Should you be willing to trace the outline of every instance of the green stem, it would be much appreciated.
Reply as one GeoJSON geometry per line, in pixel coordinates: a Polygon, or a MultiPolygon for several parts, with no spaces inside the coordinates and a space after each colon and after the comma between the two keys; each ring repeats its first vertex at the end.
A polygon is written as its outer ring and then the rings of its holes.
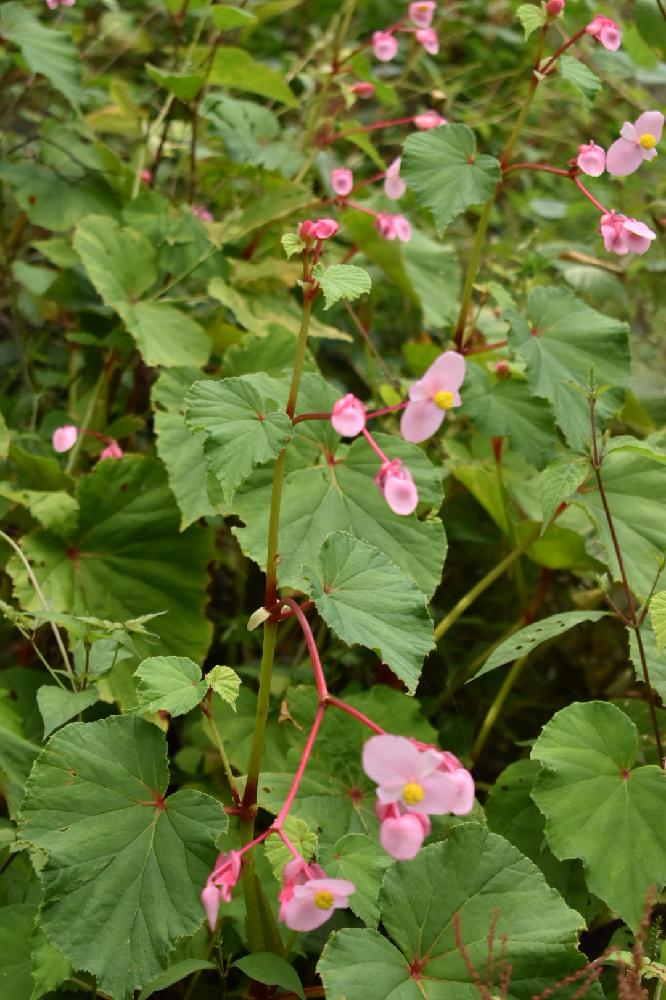
{"type": "Polygon", "coordinates": [[[297,349],[286,411],[289,417],[293,419],[295,412],[296,401],[304,364],[312,305],[313,297],[311,289],[306,287],[304,294],[301,322],[297,349]]]}
{"type": "Polygon", "coordinates": [[[435,640],[439,641],[442,637],[477,598],[514,563],[519,559],[538,538],[541,530],[540,524],[527,534],[521,543],[490,571],[469,591],[465,594],[435,628],[434,632],[435,640]]]}
{"type": "Polygon", "coordinates": [[[235,803],[240,804],[241,797],[225,751],[224,745],[210,708],[202,702],[200,706],[207,723],[209,734],[218,752],[225,772],[231,793],[235,803]]]}
{"type": "Polygon", "coordinates": [[[498,718],[507,697],[519,676],[529,656],[525,654],[514,662],[494,700],[488,709],[477,738],[471,752],[472,761],[476,762],[484,746],[490,732],[498,718]]]}

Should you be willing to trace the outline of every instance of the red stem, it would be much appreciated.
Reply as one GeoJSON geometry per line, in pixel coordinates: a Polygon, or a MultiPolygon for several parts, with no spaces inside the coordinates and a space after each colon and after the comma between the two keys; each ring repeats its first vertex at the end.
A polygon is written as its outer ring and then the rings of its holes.
{"type": "Polygon", "coordinates": [[[352,208],[359,211],[369,215],[377,219],[381,213],[375,211],[355,202],[352,202],[346,199],[345,199],[344,203],[347,207],[352,208]]]}
{"type": "Polygon", "coordinates": [[[350,715],[377,734],[384,735],[385,731],[368,717],[361,712],[342,700],[330,694],[327,699],[327,705],[335,707],[350,715]]]}
{"type": "Polygon", "coordinates": [[[556,61],[564,52],[584,35],[586,30],[585,26],[576,33],[566,42],[550,57],[539,71],[543,77],[548,74],[556,61]]]}
{"type": "Polygon", "coordinates": [[[484,353],[505,347],[508,343],[507,339],[499,341],[493,343],[484,345],[480,347],[468,349],[466,348],[463,349],[463,354],[467,356],[468,355],[484,353]]]}
{"type": "Polygon", "coordinates": [[[572,176],[572,180],[576,186],[587,199],[603,214],[609,214],[608,209],[603,206],[584,186],[580,181],[577,176],[572,176]]]}
{"type": "Polygon", "coordinates": [[[290,789],[286,799],[272,826],[273,829],[280,833],[280,828],[287,816],[295,798],[313,748],[317,733],[324,715],[325,710],[325,706],[320,704],[318,708],[295,775],[290,789]]]}
{"type": "Polygon", "coordinates": [[[332,415],[330,412],[313,412],[311,413],[304,413],[294,416],[291,423],[294,425],[298,424],[299,422],[315,420],[330,420],[332,415]]]}
{"type": "Polygon", "coordinates": [[[328,691],[324,674],[317,646],[309,623],[305,615],[299,605],[292,598],[285,598],[284,602],[291,608],[298,621],[303,633],[311,659],[314,674],[318,696],[320,703],[326,700],[328,696],[328,691]]]}
{"type": "Polygon", "coordinates": [[[511,165],[503,170],[503,177],[512,172],[520,170],[530,170],[550,173],[569,178],[571,175],[570,171],[544,164],[536,163],[520,162],[511,165]]]}
{"type": "Polygon", "coordinates": [[[354,134],[365,133],[387,127],[412,123],[416,117],[412,115],[390,120],[381,120],[372,124],[348,130],[348,131],[343,130],[326,137],[324,144],[329,145],[338,140],[354,134]]]}
{"type": "Polygon", "coordinates": [[[374,451],[379,456],[383,463],[389,463],[390,459],[385,454],[379,447],[374,440],[371,434],[367,430],[367,428],[363,428],[362,434],[366,439],[374,451]]]}
{"type": "Polygon", "coordinates": [[[366,418],[370,419],[390,413],[399,411],[405,408],[408,404],[408,400],[401,402],[401,403],[379,409],[379,410],[368,412],[366,414],[366,418]]]}

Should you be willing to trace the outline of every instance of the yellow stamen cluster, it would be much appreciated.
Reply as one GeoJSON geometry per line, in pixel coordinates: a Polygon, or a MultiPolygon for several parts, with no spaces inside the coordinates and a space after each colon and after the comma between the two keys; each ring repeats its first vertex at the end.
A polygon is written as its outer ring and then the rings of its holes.
{"type": "Polygon", "coordinates": [[[655,136],[649,133],[643,133],[639,139],[639,143],[641,147],[647,150],[654,148],[657,144],[657,140],[655,136]]]}
{"type": "Polygon", "coordinates": [[[439,408],[445,411],[452,408],[454,404],[454,396],[452,392],[445,390],[440,390],[434,394],[433,401],[439,408]]]}
{"type": "Polygon", "coordinates": [[[315,906],[323,910],[327,910],[333,908],[334,896],[330,891],[320,890],[315,893],[314,898],[315,906]]]}
{"type": "Polygon", "coordinates": [[[416,805],[424,799],[425,795],[423,787],[419,784],[415,782],[410,782],[403,787],[402,798],[406,805],[411,806],[416,805]]]}

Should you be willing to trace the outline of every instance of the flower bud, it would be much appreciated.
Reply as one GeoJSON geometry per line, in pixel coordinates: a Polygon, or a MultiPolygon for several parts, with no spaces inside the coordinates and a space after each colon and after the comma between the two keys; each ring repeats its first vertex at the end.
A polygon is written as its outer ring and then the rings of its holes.
{"type": "Polygon", "coordinates": [[[397,53],[398,49],[398,41],[391,32],[375,31],[372,37],[372,46],[375,57],[380,61],[385,62],[391,61],[397,53]]]}
{"type": "Polygon", "coordinates": [[[68,451],[75,445],[79,432],[77,427],[73,425],[65,425],[56,429],[52,435],[52,448],[58,453],[63,453],[68,451]]]}
{"type": "Polygon", "coordinates": [[[366,413],[364,405],[357,397],[350,393],[336,401],[332,408],[331,421],[334,430],[343,437],[355,437],[363,431],[366,423],[366,413]]]}
{"type": "Polygon", "coordinates": [[[430,28],[416,29],[415,36],[416,40],[421,44],[425,51],[432,55],[437,55],[439,51],[439,41],[437,33],[434,29],[430,28]]]}
{"type": "Polygon", "coordinates": [[[350,92],[363,99],[369,98],[373,96],[375,91],[375,87],[372,83],[364,81],[359,81],[350,87],[350,92]]]}
{"type": "Polygon", "coordinates": [[[415,116],[413,120],[415,125],[418,130],[425,131],[447,124],[447,119],[441,116],[435,110],[429,110],[415,116]]]}
{"type": "Polygon", "coordinates": [[[546,4],[546,12],[549,17],[553,18],[559,16],[565,8],[565,0],[549,0],[546,4]]]}
{"type": "Polygon", "coordinates": [[[335,168],[331,174],[331,184],[334,192],[338,195],[343,197],[347,195],[351,192],[353,186],[354,180],[352,171],[346,168],[335,168]]]}
{"type": "Polygon", "coordinates": [[[606,154],[604,149],[590,140],[589,144],[583,144],[579,146],[578,156],[576,162],[581,171],[590,176],[596,177],[601,175],[605,171],[606,165],[606,154]]]}

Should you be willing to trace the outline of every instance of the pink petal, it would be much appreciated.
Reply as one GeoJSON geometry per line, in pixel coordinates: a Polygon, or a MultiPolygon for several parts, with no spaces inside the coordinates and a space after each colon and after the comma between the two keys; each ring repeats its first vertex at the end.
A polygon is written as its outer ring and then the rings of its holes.
{"type": "Polygon", "coordinates": [[[411,475],[405,468],[395,475],[387,477],[383,490],[385,500],[393,512],[401,516],[407,516],[414,512],[418,504],[418,492],[411,475]]]}
{"type": "Polygon", "coordinates": [[[288,901],[283,903],[280,909],[280,918],[291,930],[305,932],[315,929],[327,921],[333,913],[333,907],[325,910],[317,906],[311,897],[305,898],[294,897],[288,901]]]}
{"type": "Polygon", "coordinates": [[[212,885],[206,885],[201,894],[201,901],[206,913],[208,921],[211,931],[215,931],[221,900],[221,891],[212,885]]]}
{"type": "MultiPolygon", "coordinates": [[[[462,797],[459,785],[453,778],[453,774],[439,771],[419,781],[425,793],[424,797],[413,810],[430,814],[441,814],[453,812],[462,797]]],[[[408,811],[413,811],[407,806],[408,811]]]]}
{"type": "Polygon", "coordinates": [[[420,2],[415,2],[409,4],[409,17],[416,26],[420,28],[428,28],[432,22],[436,5],[434,0],[423,0],[420,2]]]}
{"type": "Polygon", "coordinates": [[[608,172],[615,176],[626,176],[634,172],[642,164],[642,150],[640,146],[621,137],[613,143],[607,152],[606,165],[608,172]]]}
{"type": "Polygon", "coordinates": [[[429,398],[418,402],[409,401],[402,415],[400,427],[401,434],[404,439],[413,443],[419,443],[428,439],[439,429],[445,417],[445,411],[429,400],[429,398]]]}
{"type": "Polygon", "coordinates": [[[385,851],[397,860],[410,860],[415,857],[422,845],[425,835],[423,826],[416,815],[407,814],[398,818],[387,818],[380,825],[380,842],[385,851]]]}
{"type": "Polygon", "coordinates": [[[653,135],[658,143],[661,139],[664,122],[664,115],[658,111],[648,111],[642,113],[636,120],[634,124],[635,131],[637,138],[646,133],[653,135]]]}
{"type": "Polygon", "coordinates": [[[52,447],[56,452],[61,453],[68,451],[73,447],[78,437],[78,428],[73,425],[65,425],[56,429],[52,435],[52,447]]]}
{"type": "Polygon", "coordinates": [[[374,735],[364,744],[362,756],[362,765],[365,772],[371,779],[379,785],[391,784],[398,781],[403,784],[411,780],[418,767],[420,754],[417,748],[405,737],[388,734],[374,735]]]}
{"type": "Polygon", "coordinates": [[[466,365],[464,356],[455,351],[445,351],[429,367],[422,379],[430,396],[441,390],[450,391],[458,390],[464,381],[466,365]]]}
{"type": "Polygon", "coordinates": [[[401,158],[397,157],[390,165],[386,172],[384,183],[384,190],[387,197],[392,200],[397,200],[402,197],[406,189],[406,183],[401,179],[399,174],[401,162],[401,158]]]}
{"type": "Polygon", "coordinates": [[[322,878],[310,880],[307,885],[296,890],[296,896],[299,896],[303,889],[310,889],[312,894],[323,891],[329,892],[334,896],[336,900],[345,901],[342,905],[346,906],[348,897],[356,891],[356,887],[354,883],[348,880],[331,878],[322,878]]]}
{"type": "Polygon", "coordinates": [[[336,168],[331,173],[331,184],[334,192],[341,196],[345,196],[349,194],[353,186],[354,180],[352,171],[346,168],[336,168]]]}
{"type": "Polygon", "coordinates": [[[628,251],[633,253],[642,254],[649,250],[652,241],[656,238],[656,234],[645,224],[635,219],[627,219],[624,224],[624,231],[626,240],[626,244],[628,251]]]}
{"type": "Polygon", "coordinates": [[[634,143],[638,141],[638,134],[637,136],[635,125],[625,121],[620,132],[621,137],[629,141],[634,143]]]}
{"type": "Polygon", "coordinates": [[[331,422],[335,431],[344,437],[354,437],[361,433],[366,423],[366,412],[363,403],[352,394],[348,394],[336,401],[332,409],[331,422]]]}

